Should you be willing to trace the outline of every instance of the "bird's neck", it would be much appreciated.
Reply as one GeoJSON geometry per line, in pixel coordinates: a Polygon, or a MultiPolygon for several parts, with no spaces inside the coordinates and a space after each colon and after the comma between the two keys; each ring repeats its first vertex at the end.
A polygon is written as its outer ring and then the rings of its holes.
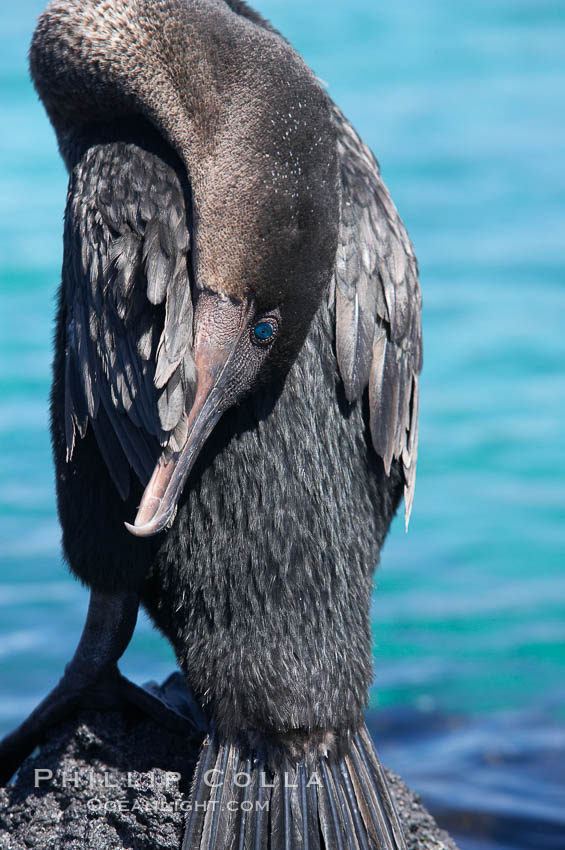
{"type": "Polygon", "coordinates": [[[70,166],[69,142],[80,127],[143,114],[182,158],[194,183],[219,139],[227,132],[237,145],[240,129],[253,120],[254,104],[260,109],[272,96],[275,75],[283,65],[286,73],[298,77],[313,76],[293,49],[278,35],[235,11],[222,0],[111,0],[53,0],[39,19],[30,48],[30,66],[33,79],[57,133],[63,156],[70,166]]]}

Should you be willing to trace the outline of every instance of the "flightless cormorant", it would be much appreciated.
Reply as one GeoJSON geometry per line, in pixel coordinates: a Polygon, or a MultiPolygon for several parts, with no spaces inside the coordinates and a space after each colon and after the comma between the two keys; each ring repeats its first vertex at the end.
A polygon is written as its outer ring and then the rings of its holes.
{"type": "Polygon", "coordinates": [[[176,713],[120,676],[115,665],[132,635],[140,600],[174,648],[185,677],[210,724],[196,770],[184,848],[383,848],[397,850],[406,846],[363,716],[372,670],[369,607],[373,568],[404,489],[407,514],[413,498],[421,356],[420,299],[414,251],[369,150],[289,43],[241,0],[52,0],[35,29],[30,55],[32,77],[54,127],[70,178],[65,218],[63,266],[56,331],[51,423],[64,554],[73,572],[91,588],[91,604],[80,644],[58,687],[0,747],[4,775],[8,775],[49,726],[72,708],[103,692],[136,702],[168,723],[176,713]]]}

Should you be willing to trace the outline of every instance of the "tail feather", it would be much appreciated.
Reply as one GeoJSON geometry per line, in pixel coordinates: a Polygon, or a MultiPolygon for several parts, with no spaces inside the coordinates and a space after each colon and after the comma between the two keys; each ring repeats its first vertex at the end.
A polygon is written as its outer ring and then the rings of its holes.
{"type": "Polygon", "coordinates": [[[388,783],[368,731],[365,725],[354,737],[354,743],[353,752],[358,754],[363,763],[369,781],[364,783],[363,787],[366,793],[371,809],[373,823],[378,830],[382,846],[386,848],[404,848],[405,844],[403,834],[392,799],[388,790],[388,783]]]}
{"type": "MultiPolygon", "coordinates": [[[[286,849],[292,847],[291,827],[290,800],[288,794],[285,793],[283,777],[284,767],[282,772],[274,775],[273,779],[269,779],[273,786],[271,790],[269,812],[269,838],[272,846],[286,849]]],[[[268,792],[269,789],[264,789],[268,792]]]]}
{"type": "Polygon", "coordinates": [[[304,850],[323,850],[320,827],[318,797],[315,787],[308,785],[306,767],[301,763],[300,768],[301,798],[302,814],[303,819],[304,850]]]}
{"type": "Polygon", "coordinates": [[[320,756],[313,760],[293,762],[284,756],[274,770],[269,770],[262,752],[242,753],[235,741],[220,741],[214,732],[205,741],[196,771],[191,796],[191,806],[182,850],[406,850],[404,838],[388,788],[387,781],[367,730],[363,728],[352,737],[349,750],[343,758],[320,756]]]}
{"type": "MultiPolygon", "coordinates": [[[[218,786],[215,782],[209,802],[213,804],[205,806],[205,815],[201,841],[202,845],[212,850],[217,847],[216,838],[219,837],[219,846],[222,846],[223,840],[222,836],[226,834],[226,828],[218,831],[218,824],[221,817],[223,822],[229,820],[230,811],[227,806],[227,798],[231,790],[227,780],[218,786]]],[[[213,770],[218,771],[220,776],[230,776],[234,773],[226,773],[228,761],[233,762],[236,751],[236,747],[224,747],[219,750],[213,770]]]]}
{"type": "MultiPolygon", "coordinates": [[[[247,785],[244,790],[240,815],[240,820],[238,832],[239,837],[238,840],[238,850],[245,850],[246,823],[247,815],[246,805],[249,800],[249,789],[247,785]]],[[[252,764],[251,758],[247,758],[245,762],[245,774],[250,776],[251,772],[252,764]]]]}
{"type": "Polygon", "coordinates": [[[213,737],[204,740],[195,773],[191,795],[191,799],[193,806],[187,824],[187,828],[183,844],[183,848],[187,848],[200,846],[200,838],[205,818],[205,814],[206,808],[196,805],[197,801],[205,800],[207,796],[209,788],[205,780],[206,775],[210,765],[214,751],[213,745],[214,741],[213,737]]]}
{"type": "MultiPolygon", "coordinates": [[[[262,846],[263,825],[263,802],[264,790],[260,781],[256,758],[251,757],[246,760],[245,771],[238,780],[234,780],[234,792],[231,804],[234,809],[239,820],[239,830],[242,850],[261,850],[262,846]]],[[[198,847],[202,847],[202,850],[209,850],[203,845],[194,845],[186,850],[194,850],[198,847]]],[[[229,840],[227,836],[226,845],[229,840]]]]}
{"type": "Polygon", "coordinates": [[[333,781],[333,787],[338,809],[341,815],[344,843],[346,850],[367,850],[359,847],[358,834],[354,828],[352,820],[352,815],[341,779],[339,769],[342,763],[337,764],[333,761],[330,761],[330,768],[333,781]]]}
{"type": "Polygon", "coordinates": [[[371,792],[373,781],[357,751],[357,745],[355,741],[351,752],[346,758],[351,779],[354,786],[355,793],[361,812],[363,821],[367,826],[370,836],[374,844],[386,843],[382,836],[386,833],[386,827],[382,818],[379,806],[375,804],[374,796],[371,792]]]}
{"type": "Polygon", "coordinates": [[[367,831],[361,823],[360,812],[360,805],[363,798],[362,791],[359,798],[355,796],[346,758],[340,761],[340,770],[346,803],[349,807],[351,818],[355,827],[355,833],[358,837],[361,850],[369,850],[367,838],[367,831]]]}
{"type": "Polygon", "coordinates": [[[337,850],[344,850],[343,841],[342,837],[343,833],[342,821],[340,815],[342,810],[336,806],[335,795],[333,789],[332,780],[327,765],[326,760],[322,759],[320,767],[323,779],[322,788],[320,794],[320,823],[324,839],[325,847],[337,848],[337,850]]]}

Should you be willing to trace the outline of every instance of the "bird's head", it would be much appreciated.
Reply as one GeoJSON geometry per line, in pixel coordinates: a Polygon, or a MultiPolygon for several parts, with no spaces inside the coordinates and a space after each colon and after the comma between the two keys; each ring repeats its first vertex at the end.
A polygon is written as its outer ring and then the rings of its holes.
{"type": "Polygon", "coordinates": [[[230,103],[230,121],[217,120],[213,145],[199,158],[192,171],[194,312],[193,351],[197,374],[196,395],[188,415],[187,438],[181,450],[161,458],[146,489],[134,524],[127,527],[136,536],[152,535],[169,526],[175,516],[177,503],[194,462],[221,415],[251,393],[284,375],[296,358],[317,309],[328,290],[335,262],[339,216],[339,199],[336,142],[327,96],[315,80],[300,68],[295,79],[280,79],[284,89],[266,100],[247,98],[239,112],[241,120],[233,124],[234,102],[230,103]]]}

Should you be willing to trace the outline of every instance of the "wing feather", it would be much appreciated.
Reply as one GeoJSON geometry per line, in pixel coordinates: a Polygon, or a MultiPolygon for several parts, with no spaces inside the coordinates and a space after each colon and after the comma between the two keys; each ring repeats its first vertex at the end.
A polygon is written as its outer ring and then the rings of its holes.
{"type": "Polygon", "coordinates": [[[421,300],[416,259],[409,238],[383,181],[376,160],[340,111],[335,107],[341,178],[341,222],[334,283],[336,316],[336,354],[347,397],[350,402],[358,400],[368,388],[371,433],[374,449],[382,459],[388,476],[393,459],[401,460],[404,469],[406,524],[412,507],[417,452],[418,378],[422,363],[421,320],[421,300]]]}
{"type": "Polygon", "coordinates": [[[185,197],[177,172],[162,156],[130,143],[116,142],[91,146],[71,174],[65,229],[64,289],[68,309],[65,384],[65,422],[68,458],[72,458],[77,434],[82,437],[90,421],[103,457],[123,499],[129,491],[129,466],[145,486],[163,451],[178,449],[186,433],[185,421],[194,396],[195,370],[192,354],[192,298],[189,274],[190,235],[187,222],[185,197]]]}

